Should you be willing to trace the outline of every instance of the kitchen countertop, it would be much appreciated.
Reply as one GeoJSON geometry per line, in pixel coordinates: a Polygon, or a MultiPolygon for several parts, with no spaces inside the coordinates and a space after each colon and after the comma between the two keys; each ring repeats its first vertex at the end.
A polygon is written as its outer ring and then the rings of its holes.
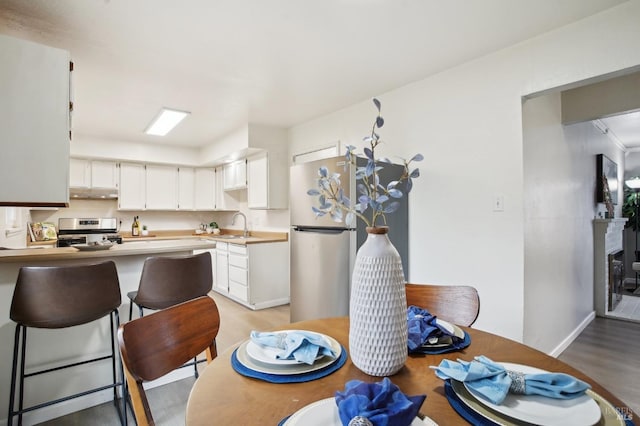
{"type": "Polygon", "coordinates": [[[202,250],[215,248],[215,242],[198,238],[194,239],[174,239],[165,239],[153,241],[148,240],[144,241],[128,242],[121,244],[114,244],[109,250],[89,251],[81,251],[72,247],[68,247],[32,248],[0,251],[0,263],[11,262],[42,261],[71,259],[94,258],[126,256],[175,252],[179,251],[202,250]]]}
{"type": "Polygon", "coordinates": [[[223,229],[220,235],[206,233],[196,234],[191,230],[185,231],[158,231],[156,232],[150,231],[151,236],[144,236],[134,237],[129,233],[121,233],[123,238],[123,242],[140,241],[150,241],[184,239],[202,239],[243,245],[250,244],[280,242],[284,242],[288,241],[288,233],[284,232],[250,231],[248,238],[242,237],[242,231],[223,229]]]}
{"type": "Polygon", "coordinates": [[[130,233],[122,233],[123,244],[114,244],[109,250],[89,251],[81,251],[72,247],[56,247],[52,244],[46,245],[32,245],[25,249],[0,250],[0,262],[17,262],[91,258],[95,258],[165,253],[180,251],[198,250],[215,248],[217,242],[224,242],[243,245],[264,243],[283,242],[288,241],[288,232],[269,232],[251,231],[248,237],[242,237],[242,231],[232,230],[222,230],[222,234],[195,234],[193,230],[179,231],[158,231],[149,236],[132,237],[130,233]]]}

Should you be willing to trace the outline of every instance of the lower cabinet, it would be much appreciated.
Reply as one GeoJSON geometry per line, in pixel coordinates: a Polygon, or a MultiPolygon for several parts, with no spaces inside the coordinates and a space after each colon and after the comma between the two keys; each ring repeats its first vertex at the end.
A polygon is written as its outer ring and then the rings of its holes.
{"type": "Polygon", "coordinates": [[[215,259],[216,257],[215,267],[214,290],[222,294],[228,294],[229,285],[228,264],[228,244],[223,242],[216,242],[215,259]]]}
{"type": "Polygon", "coordinates": [[[289,303],[289,270],[288,241],[283,242],[261,243],[244,245],[216,242],[216,276],[214,290],[252,309],[262,309],[289,303]]]}

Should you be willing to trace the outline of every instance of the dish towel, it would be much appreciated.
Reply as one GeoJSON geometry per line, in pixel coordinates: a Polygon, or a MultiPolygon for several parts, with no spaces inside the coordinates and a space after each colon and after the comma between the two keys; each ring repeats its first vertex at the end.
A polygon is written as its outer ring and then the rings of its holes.
{"type": "Polygon", "coordinates": [[[477,356],[470,362],[460,360],[456,361],[442,360],[439,366],[431,366],[438,377],[444,380],[451,379],[463,382],[480,396],[497,405],[501,404],[509,392],[518,394],[537,395],[560,399],[571,399],[579,396],[589,389],[590,385],[568,374],[560,373],[525,374],[508,370],[484,356],[477,356]]]}
{"type": "Polygon", "coordinates": [[[346,383],[345,391],[335,391],[335,398],[342,426],[384,426],[388,425],[403,426],[409,426],[416,417],[421,406],[427,395],[407,396],[386,377],[379,383],[367,383],[357,380],[352,380],[346,383]]]}
{"type": "Polygon", "coordinates": [[[250,335],[250,340],[258,345],[275,348],[280,350],[276,355],[276,359],[293,359],[311,365],[313,364],[319,355],[328,356],[335,359],[336,355],[328,341],[319,334],[305,331],[296,330],[287,332],[262,332],[252,331],[250,335]]]}
{"type": "Polygon", "coordinates": [[[435,339],[435,343],[441,343],[443,338],[447,338],[451,340],[451,345],[455,348],[461,348],[464,340],[459,337],[454,335],[436,322],[437,317],[431,314],[426,310],[413,305],[408,307],[407,311],[408,333],[408,348],[410,352],[419,351],[423,345],[426,345],[430,339],[435,339]]]}

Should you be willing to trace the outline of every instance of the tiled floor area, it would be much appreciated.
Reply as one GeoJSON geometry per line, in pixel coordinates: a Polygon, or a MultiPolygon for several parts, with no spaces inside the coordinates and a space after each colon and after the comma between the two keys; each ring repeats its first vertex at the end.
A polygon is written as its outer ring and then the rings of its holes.
{"type": "Polygon", "coordinates": [[[608,313],[608,316],[615,318],[628,320],[640,322],[640,297],[635,296],[623,295],[621,302],[617,305],[614,311],[608,313]]]}

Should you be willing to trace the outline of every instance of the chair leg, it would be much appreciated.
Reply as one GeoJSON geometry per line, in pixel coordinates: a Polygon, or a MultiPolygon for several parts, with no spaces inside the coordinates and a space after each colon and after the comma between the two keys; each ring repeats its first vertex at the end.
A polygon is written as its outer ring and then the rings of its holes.
{"type": "Polygon", "coordinates": [[[129,321],[133,320],[132,319],[132,315],[133,307],[134,303],[133,300],[130,300],[129,311],[129,321]]]}
{"type": "Polygon", "coordinates": [[[197,357],[194,357],[194,375],[197,380],[199,376],[197,366],[197,357]]]}
{"type": "Polygon", "coordinates": [[[143,311],[143,307],[140,305],[138,305],[139,309],[139,316],[142,317],[144,316],[143,311]]]}
{"type": "Polygon", "coordinates": [[[120,370],[121,395],[122,407],[118,407],[117,388],[115,385],[117,383],[116,362],[116,335],[115,331],[119,328],[120,323],[118,310],[116,309],[110,314],[111,336],[112,375],[114,386],[113,390],[114,396],[114,402],[120,418],[120,421],[123,426],[127,426],[128,422],[126,407],[127,396],[126,394],[124,372],[122,367],[120,370]],[[115,322],[115,328],[114,325],[114,320],[115,322]]]}
{"type": "Polygon", "coordinates": [[[14,347],[12,365],[11,381],[11,385],[9,397],[9,406],[7,422],[8,426],[12,426],[13,423],[15,398],[16,384],[16,379],[18,359],[18,355],[20,342],[20,332],[22,328],[20,324],[16,324],[15,334],[14,341],[14,347]]]}

